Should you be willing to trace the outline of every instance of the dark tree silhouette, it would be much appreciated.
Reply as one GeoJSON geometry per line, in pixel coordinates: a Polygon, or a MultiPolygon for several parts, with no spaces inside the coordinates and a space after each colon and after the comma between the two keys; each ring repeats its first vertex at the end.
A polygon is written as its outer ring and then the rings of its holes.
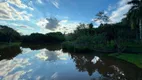
{"type": "Polygon", "coordinates": [[[96,14],[96,18],[94,20],[95,22],[98,21],[102,24],[103,24],[109,21],[109,17],[104,13],[106,12],[101,11],[96,14]]]}
{"type": "Polygon", "coordinates": [[[142,14],[141,16],[142,12],[142,0],[133,0],[129,2],[128,3],[128,4],[132,4],[132,6],[128,13],[127,14],[127,18],[129,19],[130,23],[128,24],[130,24],[132,29],[135,28],[140,31],[137,31],[137,34],[139,34],[139,39],[142,40],[142,14]]]}
{"type": "Polygon", "coordinates": [[[21,38],[19,33],[15,30],[9,27],[0,25],[0,42],[14,42],[21,41],[21,39],[19,38],[21,38]]]}

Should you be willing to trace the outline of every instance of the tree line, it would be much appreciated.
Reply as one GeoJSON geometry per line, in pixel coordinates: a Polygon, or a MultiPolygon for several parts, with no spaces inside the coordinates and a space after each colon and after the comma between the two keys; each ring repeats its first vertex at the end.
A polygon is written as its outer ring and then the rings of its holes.
{"type": "Polygon", "coordinates": [[[50,43],[48,44],[53,43],[60,43],[64,41],[65,40],[64,36],[65,35],[60,32],[54,32],[45,34],[37,33],[33,33],[29,35],[20,35],[20,33],[19,33],[15,30],[7,26],[4,26],[0,25],[0,42],[4,42],[8,43],[15,42],[30,43],[32,44],[33,42],[33,44],[40,43],[48,43],[46,44],[50,43]]]}

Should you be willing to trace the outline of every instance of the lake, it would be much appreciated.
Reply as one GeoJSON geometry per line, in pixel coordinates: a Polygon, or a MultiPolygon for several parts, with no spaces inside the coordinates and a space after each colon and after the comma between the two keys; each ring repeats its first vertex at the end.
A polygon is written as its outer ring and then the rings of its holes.
{"type": "Polygon", "coordinates": [[[142,80],[142,69],[139,68],[134,65],[121,60],[116,59],[109,57],[104,56],[104,54],[98,53],[83,53],[85,54],[77,53],[72,53],[66,52],[62,50],[60,45],[51,45],[47,46],[35,45],[24,45],[20,47],[16,46],[0,49],[0,80],[142,80]]]}

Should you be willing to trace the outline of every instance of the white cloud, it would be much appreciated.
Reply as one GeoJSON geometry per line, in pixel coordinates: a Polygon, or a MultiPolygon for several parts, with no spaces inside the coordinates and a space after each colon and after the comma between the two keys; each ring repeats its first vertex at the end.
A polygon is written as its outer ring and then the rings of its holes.
{"type": "Polygon", "coordinates": [[[33,30],[34,32],[35,28],[28,25],[18,23],[14,23],[13,21],[13,23],[9,23],[4,21],[0,21],[1,26],[2,25],[6,25],[10,27],[11,27],[18,32],[24,34],[22,33],[26,34],[30,34],[33,30]]]}
{"type": "Polygon", "coordinates": [[[17,6],[18,7],[23,8],[27,8],[27,6],[20,1],[22,0],[8,0],[8,2],[17,6]]]}
{"type": "Polygon", "coordinates": [[[35,9],[31,7],[29,7],[27,8],[33,11],[35,9]]]}
{"type": "Polygon", "coordinates": [[[0,24],[2,25],[6,25],[8,23],[5,21],[0,20],[0,24]]]}
{"type": "Polygon", "coordinates": [[[108,7],[108,11],[111,11],[113,8],[110,4],[108,7]]]}
{"type": "Polygon", "coordinates": [[[62,20],[58,23],[60,24],[63,23],[67,23],[69,21],[67,20],[62,20]]]}
{"type": "Polygon", "coordinates": [[[46,19],[41,19],[35,24],[40,27],[40,32],[38,33],[43,33],[44,34],[52,31],[47,29],[46,28],[46,24],[49,23],[46,19]]]}
{"type": "MultiPolygon", "coordinates": [[[[16,14],[17,13],[16,10],[9,6],[9,4],[5,2],[1,3],[0,4],[0,20],[3,19],[9,20],[10,19],[14,20],[13,14],[16,14]]],[[[18,18],[21,18],[19,16],[18,14],[18,18]]]]}
{"type": "Polygon", "coordinates": [[[74,31],[78,25],[80,23],[76,22],[71,22],[65,19],[66,20],[60,20],[60,21],[55,18],[45,18],[47,19],[42,19],[37,22],[37,24],[40,28],[42,33],[56,32],[60,32],[64,33],[68,34],[66,33],[70,33],[74,32],[74,31]]]}
{"type": "Polygon", "coordinates": [[[116,5],[114,3],[113,5],[109,5],[108,7],[108,11],[112,11],[112,10],[116,9],[116,5]]]}
{"type": "Polygon", "coordinates": [[[59,9],[59,0],[47,0],[47,1],[52,3],[55,7],[59,9]]]}
{"type": "Polygon", "coordinates": [[[122,21],[120,20],[126,16],[123,14],[126,14],[130,8],[130,6],[128,5],[118,8],[116,11],[113,11],[110,17],[110,21],[111,19],[112,23],[118,22],[122,21]]]}
{"type": "Polygon", "coordinates": [[[25,28],[30,30],[34,30],[35,29],[27,25],[20,25],[20,27],[25,28]]]}
{"type": "Polygon", "coordinates": [[[34,7],[33,2],[34,1],[29,1],[27,5],[33,7],[34,7]]]}
{"type": "Polygon", "coordinates": [[[47,28],[46,27],[46,24],[49,23],[46,19],[40,19],[36,24],[43,29],[47,28]]]}
{"type": "Polygon", "coordinates": [[[20,8],[24,8],[23,9],[27,8],[31,10],[35,10],[34,9],[24,4],[23,4],[21,0],[8,0],[8,2],[15,5],[20,8]]]}
{"type": "Polygon", "coordinates": [[[19,71],[13,74],[11,74],[3,78],[5,79],[2,80],[19,80],[21,76],[25,74],[27,72],[21,71],[19,71]]]}
{"type": "Polygon", "coordinates": [[[20,12],[16,10],[16,9],[9,5],[9,3],[5,2],[1,2],[0,5],[0,20],[29,20],[30,18],[31,16],[32,18],[32,14],[29,14],[25,11],[20,12]]]}
{"type": "Polygon", "coordinates": [[[43,2],[41,0],[37,0],[38,3],[42,4],[43,2]]]}
{"type": "MultiPolygon", "coordinates": [[[[76,29],[79,24],[79,23],[76,22],[70,22],[68,21],[66,22],[66,21],[65,22],[60,22],[60,26],[56,28],[56,30],[54,30],[60,32],[67,34],[67,33],[73,33],[74,31],[76,29]]],[[[63,20],[64,21],[64,20],[63,20]]]]}
{"type": "Polygon", "coordinates": [[[131,5],[127,5],[127,2],[131,0],[120,0],[118,3],[117,9],[113,11],[112,12],[111,16],[110,17],[111,23],[113,23],[120,22],[122,18],[126,17],[125,16],[124,14],[126,14],[131,7],[131,5]]]}
{"type": "Polygon", "coordinates": [[[120,0],[120,2],[118,2],[119,7],[120,6],[124,6],[125,5],[130,1],[132,0],[120,0]]]}
{"type": "MultiPolygon", "coordinates": [[[[118,0],[120,1],[116,4],[118,5],[109,5],[108,8],[108,12],[111,11],[112,11],[110,17],[109,16],[110,21],[106,23],[115,23],[119,22],[125,17],[127,17],[125,15],[131,7],[131,5],[126,4],[130,1],[132,0],[118,0]]],[[[100,20],[99,22],[98,20],[94,22],[96,23],[95,27],[97,27],[101,24],[99,23],[104,23],[104,21],[100,20]]],[[[91,20],[94,21],[94,19],[91,20]]],[[[107,15],[107,12],[106,13],[107,15]]]]}
{"type": "Polygon", "coordinates": [[[0,65],[0,76],[4,78],[4,80],[10,80],[8,79],[13,80],[18,80],[20,76],[24,74],[25,72],[24,71],[20,72],[17,72],[13,74],[8,74],[17,68],[21,68],[31,64],[29,63],[28,59],[14,59],[12,60],[1,60],[0,63],[1,67],[0,65]]]}
{"type": "Polygon", "coordinates": [[[14,26],[21,29],[21,28],[30,30],[34,30],[34,28],[27,25],[23,24],[11,23],[10,26],[14,26]]]}
{"type": "Polygon", "coordinates": [[[28,20],[29,21],[31,16],[32,17],[34,16],[31,14],[29,14],[25,11],[21,11],[23,12],[20,12],[21,17],[22,15],[23,20],[28,20]]]}
{"type": "Polygon", "coordinates": [[[58,2],[54,1],[51,3],[57,8],[59,8],[59,6],[58,2]]]}
{"type": "Polygon", "coordinates": [[[76,28],[77,27],[79,23],[77,22],[71,22],[65,19],[66,20],[62,20],[58,21],[59,20],[55,21],[57,20],[55,19],[50,20],[50,18],[46,19],[42,19],[37,22],[37,24],[40,28],[40,33],[45,33],[54,32],[58,32],[67,33],[65,34],[69,33],[73,33],[76,28]],[[51,28],[52,24],[54,24],[53,27],[52,26],[51,28]]]}
{"type": "Polygon", "coordinates": [[[45,18],[47,19],[42,19],[37,22],[37,25],[41,27],[41,28],[48,29],[52,31],[53,31],[59,26],[59,22],[61,22],[55,18],[45,18]]]}

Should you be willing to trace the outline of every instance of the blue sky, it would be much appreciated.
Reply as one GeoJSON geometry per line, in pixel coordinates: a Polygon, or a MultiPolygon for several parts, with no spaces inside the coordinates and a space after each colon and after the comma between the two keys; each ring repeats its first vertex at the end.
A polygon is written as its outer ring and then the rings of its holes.
{"type": "Polygon", "coordinates": [[[131,6],[126,4],[126,3],[131,0],[0,0],[0,24],[3,25],[8,25],[8,26],[13,28],[22,34],[29,34],[35,32],[43,33],[54,32],[59,31],[64,33],[64,32],[68,33],[73,31],[79,23],[89,23],[93,22],[94,23],[94,27],[96,27],[100,24],[99,22],[95,22],[91,21],[95,18],[96,13],[100,12],[98,11],[103,11],[110,17],[111,23],[115,23],[120,21],[124,16],[123,14],[124,14],[129,10],[131,6]]]}

